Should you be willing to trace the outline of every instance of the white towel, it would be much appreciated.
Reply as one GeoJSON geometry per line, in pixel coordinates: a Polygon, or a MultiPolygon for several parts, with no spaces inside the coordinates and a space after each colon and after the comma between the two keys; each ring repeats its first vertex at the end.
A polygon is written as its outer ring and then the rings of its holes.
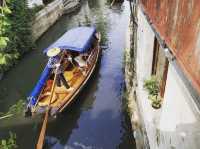
{"type": "Polygon", "coordinates": [[[78,56],[74,58],[76,62],[77,62],[80,67],[83,67],[87,65],[86,61],[84,60],[83,59],[81,55],[78,56]]]}

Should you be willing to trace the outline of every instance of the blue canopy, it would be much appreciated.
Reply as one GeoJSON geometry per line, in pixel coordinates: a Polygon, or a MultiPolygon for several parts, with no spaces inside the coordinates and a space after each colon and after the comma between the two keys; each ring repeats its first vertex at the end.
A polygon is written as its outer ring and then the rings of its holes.
{"type": "Polygon", "coordinates": [[[67,49],[78,52],[82,53],[87,51],[90,47],[95,33],[96,33],[96,28],[94,27],[76,27],[78,28],[74,28],[68,31],[63,35],[54,43],[51,46],[44,50],[44,53],[46,53],[49,49],[57,47],[61,49],[62,50],[67,49]]]}
{"type": "Polygon", "coordinates": [[[29,105],[30,106],[34,106],[36,104],[37,100],[38,97],[44,86],[50,75],[51,69],[52,68],[49,68],[46,64],[46,66],[41,75],[39,80],[34,88],[28,97],[29,105]]]}
{"type": "MultiPolygon", "coordinates": [[[[67,32],[62,36],[54,43],[51,46],[44,50],[44,54],[45,53],[50,49],[56,47],[60,48],[61,50],[68,49],[73,51],[82,52],[80,53],[87,51],[90,47],[93,40],[94,34],[96,33],[96,29],[93,27],[79,27],[72,29],[67,32]]],[[[40,77],[40,78],[36,85],[28,97],[28,102],[29,100],[28,106],[32,107],[33,106],[36,104],[37,100],[38,97],[44,86],[50,75],[51,69],[46,66],[40,77]]]]}

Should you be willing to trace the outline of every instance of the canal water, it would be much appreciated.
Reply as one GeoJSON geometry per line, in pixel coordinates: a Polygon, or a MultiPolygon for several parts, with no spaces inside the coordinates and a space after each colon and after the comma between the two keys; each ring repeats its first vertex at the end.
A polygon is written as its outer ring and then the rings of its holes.
{"type": "MultiPolygon", "coordinates": [[[[47,127],[45,148],[60,149],[113,149],[117,148],[128,149],[135,149],[135,142],[132,134],[130,121],[126,109],[126,102],[123,96],[124,79],[123,68],[123,59],[126,37],[126,33],[129,23],[129,18],[130,14],[129,9],[129,2],[125,1],[110,8],[111,1],[107,0],[84,0],[82,4],[81,8],[75,13],[61,17],[56,24],[51,27],[36,43],[37,50],[35,50],[27,54],[12,70],[8,72],[0,83],[0,112],[6,112],[10,106],[16,103],[20,99],[24,99],[31,91],[37,81],[42,70],[48,59],[42,54],[42,49],[47,47],[56,40],[69,29],[77,26],[86,25],[93,25],[97,27],[97,30],[101,32],[102,36],[102,43],[103,49],[101,58],[94,74],[80,95],[75,103],[55,119],[50,119],[47,127]]],[[[18,117],[7,120],[0,120],[0,138],[3,138],[7,136],[9,131],[17,134],[17,144],[20,149],[30,149],[35,147],[41,126],[41,116],[33,119],[18,117]]]]}

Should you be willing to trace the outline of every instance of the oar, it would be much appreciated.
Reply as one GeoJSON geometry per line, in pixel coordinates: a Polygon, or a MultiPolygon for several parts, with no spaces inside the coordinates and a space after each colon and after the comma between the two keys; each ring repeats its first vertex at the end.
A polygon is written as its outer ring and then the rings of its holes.
{"type": "Polygon", "coordinates": [[[51,91],[50,98],[48,105],[47,110],[45,114],[45,116],[42,127],[39,138],[37,144],[36,149],[42,149],[43,147],[45,135],[47,125],[49,113],[51,101],[53,97],[53,95],[55,88],[55,84],[57,75],[55,72],[55,75],[51,91]]]}
{"type": "MultiPolygon", "coordinates": [[[[45,135],[47,125],[49,113],[51,101],[52,101],[53,95],[55,88],[55,84],[57,76],[57,72],[59,67],[57,67],[55,73],[55,75],[53,83],[51,90],[50,99],[48,105],[47,110],[45,114],[45,116],[42,127],[39,138],[37,144],[36,149],[42,149],[43,147],[45,135]]],[[[63,54],[60,60],[59,63],[60,64],[62,60],[64,55],[63,54]]]]}

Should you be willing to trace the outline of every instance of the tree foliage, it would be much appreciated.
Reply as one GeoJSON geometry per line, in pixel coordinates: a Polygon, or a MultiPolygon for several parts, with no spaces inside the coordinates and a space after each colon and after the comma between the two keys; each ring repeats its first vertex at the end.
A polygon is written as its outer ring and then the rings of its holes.
{"type": "Polygon", "coordinates": [[[6,4],[6,2],[7,1],[3,0],[1,5],[0,6],[0,13],[1,11],[0,18],[0,49],[2,49],[6,47],[7,45],[7,41],[8,43],[9,39],[6,35],[6,29],[10,27],[10,22],[8,18],[7,19],[7,15],[11,14],[11,11],[6,4]]]}
{"type": "Polygon", "coordinates": [[[0,72],[3,72],[8,70],[16,61],[20,56],[29,50],[33,48],[32,38],[31,33],[31,28],[32,16],[31,11],[29,11],[27,3],[27,0],[3,0],[3,4],[0,8],[1,9],[0,18],[0,29],[1,27],[0,34],[0,72]]]}

